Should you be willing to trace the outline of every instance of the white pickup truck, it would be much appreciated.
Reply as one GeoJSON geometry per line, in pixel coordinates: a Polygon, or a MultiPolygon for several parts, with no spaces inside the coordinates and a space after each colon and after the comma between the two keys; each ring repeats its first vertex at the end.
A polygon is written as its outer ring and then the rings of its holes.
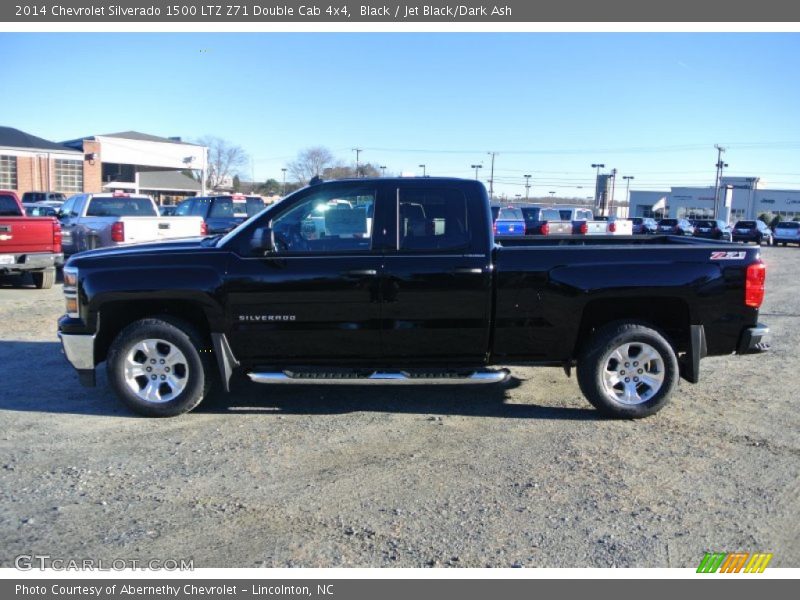
{"type": "Polygon", "coordinates": [[[591,210],[582,207],[566,206],[553,207],[560,213],[562,221],[571,221],[573,224],[573,233],[587,235],[632,235],[633,227],[632,221],[625,219],[621,219],[614,217],[595,217],[591,210]]]}
{"type": "Polygon", "coordinates": [[[203,217],[160,217],[155,201],[149,196],[115,192],[114,193],[80,194],[68,198],[61,207],[59,214],[63,235],[63,248],[66,255],[96,248],[156,241],[175,238],[195,237],[205,235],[203,217]]]}

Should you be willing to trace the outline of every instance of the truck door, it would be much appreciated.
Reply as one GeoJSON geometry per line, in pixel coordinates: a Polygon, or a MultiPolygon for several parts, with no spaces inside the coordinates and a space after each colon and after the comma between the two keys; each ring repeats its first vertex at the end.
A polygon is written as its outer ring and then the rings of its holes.
{"type": "Polygon", "coordinates": [[[302,364],[368,363],[380,358],[380,308],[379,287],[381,268],[381,248],[374,240],[373,219],[378,197],[375,183],[348,182],[309,190],[306,195],[271,219],[276,250],[264,256],[234,255],[229,266],[226,298],[231,344],[236,355],[265,365],[302,364]]]}
{"type": "Polygon", "coordinates": [[[471,362],[480,363],[485,361],[489,345],[489,325],[492,283],[491,260],[488,249],[489,212],[483,198],[473,198],[470,203],[466,191],[451,183],[409,181],[398,184],[394,196],[393,248],[385,255],[382,288],[382,344],[384,356],[387,360],[404,364],[425,363],[471,362]]]}

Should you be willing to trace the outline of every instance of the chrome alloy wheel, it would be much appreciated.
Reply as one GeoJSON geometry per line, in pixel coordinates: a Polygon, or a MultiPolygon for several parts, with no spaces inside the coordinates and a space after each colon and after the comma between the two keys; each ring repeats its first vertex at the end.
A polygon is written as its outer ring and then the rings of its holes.
{"type": "Polygon", "coordinates": [[[185,388],[188,382],[189,368],[187,358],[173,343],[160,339],[146,339],[135,344],[127,354],[124,363],[124,380],[129,389],[143,401],[153,403],[163,403],[175,399],[185,388]]]}
{"type": "Polygon", "coordinates": [[[603,359],[604,369],[602,376],[604,392],[608,398],[617,403],[628,405],[634,405],[646,402],[655,396],[663,385],[665,376],[665,366],[663,357],[653,346],[640,342],[624,343],[612,351],[603,359]]]}

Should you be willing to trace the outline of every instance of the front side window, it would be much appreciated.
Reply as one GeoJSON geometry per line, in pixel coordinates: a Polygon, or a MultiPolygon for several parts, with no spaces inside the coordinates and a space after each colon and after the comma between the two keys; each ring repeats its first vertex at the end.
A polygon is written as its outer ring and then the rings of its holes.
{"type": "Polygon", "coordinates": [[[274,219],[272,225],[277,253],[348,252],[371,250],[372,227],[376,195],[375,190],[363,188],[338,189],[330,188],[317,191],[274,219]]]}
{"type": "Polygon", "coordinates": [[[55,160],[55,180],[56,188],[68,192],[79,192],[83,191],[83,165],[82,161],[58,159],[55,160]]]}
{"type": "MultiPolygon", "coordinates": [[[[466,198],[461,191],[453,189],[408,189],[400,191],[398,207],[398,248],[402,250],[425,251],[454,251],[466,248],[469,243],[466,198]]],[[[522,218],[521,210],[518,218],[522,218]]]]}

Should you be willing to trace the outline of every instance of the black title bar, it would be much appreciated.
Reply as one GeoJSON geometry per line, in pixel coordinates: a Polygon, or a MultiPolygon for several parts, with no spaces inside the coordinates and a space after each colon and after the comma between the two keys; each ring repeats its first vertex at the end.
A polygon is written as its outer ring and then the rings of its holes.
{"type": "Polygon", "coordinates": [[[761,0],[756,3],[737,0],[672,0],[668,2],[649,2],[641,0],[565,0],[553,1],[511,0],[500,2],[428,0],[424,2],[393,0],[371,2],[343,0],[286,0],[282,2],[234,0],[226,2],[187,0],[32,0],[0,4],[0,20],[10,22],[161,22],[328,22],[333,23],[386,22],[481,22],[490,23],[537,22],[800,22],[800,3],[783,0],[761,0]]]}

